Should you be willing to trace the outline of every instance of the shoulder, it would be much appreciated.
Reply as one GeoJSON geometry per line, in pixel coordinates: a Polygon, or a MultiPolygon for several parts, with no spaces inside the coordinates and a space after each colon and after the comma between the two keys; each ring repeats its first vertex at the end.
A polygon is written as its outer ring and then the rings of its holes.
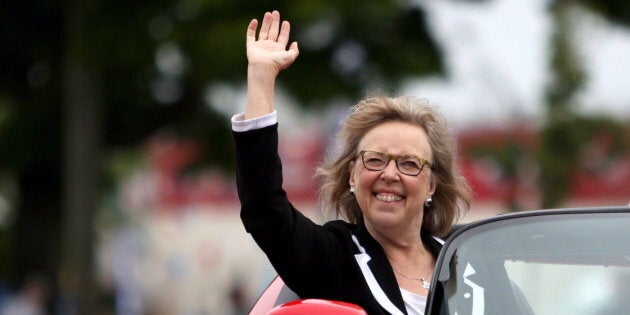
{"type": "Polygon", "coordinates": [[[345,221],[341,220],[335,220],[324,223],[323,227],[335,236],[338,240],[342,242],[347,250],[355,251],[355,247],[354,243],[352,239],[352,235],[357,234],[356,232],[358,229],[358,225],[349,223],[345,221]]]}
{"type": "Polygon", "coordinates": [[[433,255],[436,259],[444,244],[444,241],[440,238],[439,237],[427,234],[428,233],[421,232],[421,237],[424,244],[426,245],[433,255]]]}
{"type": "Polygon", "coordinates": [[[332,221],[329,221],[324,224],[323,227],[330,231],[334,233],[342,233],[345,235],[349,232],[356,230],[357,226],[356,224],[352,224],[342,220],[336,220],[332,221]]]}

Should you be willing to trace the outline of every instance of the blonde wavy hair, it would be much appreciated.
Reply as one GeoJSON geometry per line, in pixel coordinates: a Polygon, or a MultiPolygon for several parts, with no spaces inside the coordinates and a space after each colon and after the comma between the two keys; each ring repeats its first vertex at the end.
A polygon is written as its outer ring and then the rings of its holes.
{"type": "Polygon", "coordinates": [[[432,235],[441,236],[446,235],[455,221],[470,207],[472,196],[470,187],[458,168],[456,142],[450,131],[444,118],[424,100],[413,97],[397,97],[376,96],[366,98],[351,108],[350,114],[336,135],[335,142],[336,152],[330,152],[317,171],[317,176],[322,179],[319,197],[324,213],[328,218],[332,213],[338,218],[342,218],[352,223],[357,224],[362,221],[362,213],[356,200],[349,192],[350,163],[356,159],[359,142],[369,130],[385,122],[396,121],[414,124],[424,129],[427,134],[433,155],[432,180],[436,181],[436,190],[432,197],[433,202],[430,208],[425,207],[422,229],[432,235]]]}

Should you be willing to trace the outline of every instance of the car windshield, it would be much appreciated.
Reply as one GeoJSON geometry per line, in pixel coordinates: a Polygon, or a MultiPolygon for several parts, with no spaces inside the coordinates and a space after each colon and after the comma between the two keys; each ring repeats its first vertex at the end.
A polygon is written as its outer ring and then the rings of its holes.
{"type": "Polygon", "coordinates": [[[630,308],[630,230],[630,213],[597,213],[563,214],[526,216],[508,220],[498,220],[465,230],[445,249],[443,261],[439,266],[435,298],[438,304],[431,310],[433,314],[626,314],[630,308]]]}

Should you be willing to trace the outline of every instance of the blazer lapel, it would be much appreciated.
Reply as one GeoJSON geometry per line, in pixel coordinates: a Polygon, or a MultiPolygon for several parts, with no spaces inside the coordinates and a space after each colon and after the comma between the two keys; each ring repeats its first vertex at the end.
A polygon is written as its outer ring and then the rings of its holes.
{"type": "Polygon", "coordinates": [[[360,243],[365,248],[366,252],[371,258],[368,264],[369,267],[376,280],[390,301],[399,309],[401,313],[406,314],[406,310],[400,290],[391,266],[381,246],[374,240],[365,227],[364,224],[361,223],[357,232],[357,236],[360,243]]]}

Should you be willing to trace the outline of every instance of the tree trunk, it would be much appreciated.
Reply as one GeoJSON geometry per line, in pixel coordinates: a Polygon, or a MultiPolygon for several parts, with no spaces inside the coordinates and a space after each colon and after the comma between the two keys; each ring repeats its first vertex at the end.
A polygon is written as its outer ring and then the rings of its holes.
{"type": "Polygon", "coordinates": [[[86,11],[85,2],[80,0],[67,0],[66,46],[64,65],[64,80],[62,120],[63,124],[63,187],[62,258],[59,276],[62,314],[92,314],[94,309],[93,300],[95,294],[93,269],[94,215],[96,211],[98,199],[98,187],[101,170],[100,164],[101,114],[101,101],[98,80],[87,56],[87,35],[85,29],[85,21],[86,11]]]}

